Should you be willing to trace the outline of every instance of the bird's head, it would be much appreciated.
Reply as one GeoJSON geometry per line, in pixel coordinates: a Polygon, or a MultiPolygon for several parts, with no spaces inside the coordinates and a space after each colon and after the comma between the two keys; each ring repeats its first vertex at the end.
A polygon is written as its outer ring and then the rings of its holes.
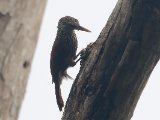
{"type": "Polygon", "coordinates": [[[63,17],[59,20],[58,25],[58,29],[61,29],[69,31],[76,30],[80,30],[88,32],[92,32],[91,31],[81,26],[80,25],[78,20],[74,18],[69,16],[64,16],[66,17],[63,17]]]}

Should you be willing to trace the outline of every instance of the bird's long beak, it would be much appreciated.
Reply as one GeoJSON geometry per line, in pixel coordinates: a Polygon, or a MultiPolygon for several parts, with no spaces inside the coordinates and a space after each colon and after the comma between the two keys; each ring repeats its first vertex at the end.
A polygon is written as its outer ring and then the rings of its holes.
{"type": "Polygon", "coordinates": [[[91,31],[81,26],[78,26],[77,29],[80,30],[87,32],[91,32],[91,31]]]}

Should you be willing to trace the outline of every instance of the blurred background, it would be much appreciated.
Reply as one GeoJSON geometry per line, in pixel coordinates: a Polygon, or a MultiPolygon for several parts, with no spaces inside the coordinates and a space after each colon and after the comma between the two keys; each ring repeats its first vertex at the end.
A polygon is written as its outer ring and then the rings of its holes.
{"type": "MultiPolygon", "coordinates": [[[[87,28],[93,32],[89,33],[76,31],[78,42],[79,42],[78,47],[78,51],[86,47],[90,42],[94,42],[97,38],[102,29],[105,25],[109,16],[116,4],[117,0],[107,0],[109,1],[103,0],[82,0],[78,1],[74,0],[48,0],[39,37],[39,39],[35,54],[32,65],[31,73],[29,79],[25,97],[23,103],[19,117],[19,120],[60,120],[62,115],[57,106],[56,101],[54,89],[54,84],[51,83],[50,66],[49,68],[50,53],[54,40],[56,36],[57,28],[57,24],[59,19],[67,15],[74,17],[78,19],[81,25],[87,28]]],[[[154,70],[144,91],[139,101],[134,114],[132,120],[160,120],[159,112],[160,110],[160,94],[157,93],[160,91],[160,86],[159,88],[160,82],[158,76],[160,69],[160,62],[154,70]]],[[[63,98],[66,102],[73,80],[64,80],[61,86],[63,98]]],[[[69,68],[68,74],[75,78],[79,70],[79,63],[73,68],[69,68]]]]}

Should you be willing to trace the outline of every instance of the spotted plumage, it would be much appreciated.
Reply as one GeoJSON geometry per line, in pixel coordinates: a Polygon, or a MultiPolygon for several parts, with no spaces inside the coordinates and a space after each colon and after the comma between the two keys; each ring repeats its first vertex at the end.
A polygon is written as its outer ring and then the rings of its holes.
{"type": "Polygon", "coordinates": [[[50,66],[52,78],[52,82],[56,83],[55,84],[55,92],[58,106],[60,111],[61,111],[64,105],[63,100],[61,94],[60,85],[64,77],[68,77],[71,78],[67,73],[67,68],[75,65],[77,63],[75,62],[76,56],[77,46],[78,44],[75,32],[73,31],[76,30],[80,30],[88,32],[90,32],[90,31],[80,25],[77,19],[74,18],[69,16],[65,16],[60,19],[58,23],[58,27],[57,35],[52,48],[50,60],[50,66]]]}

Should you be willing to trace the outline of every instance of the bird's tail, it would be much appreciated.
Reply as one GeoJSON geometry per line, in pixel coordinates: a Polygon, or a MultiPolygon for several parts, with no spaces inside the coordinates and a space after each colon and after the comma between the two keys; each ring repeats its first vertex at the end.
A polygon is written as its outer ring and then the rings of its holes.
{"type": "Polygon", "coordinates": [[[61,93],[60,84],[57,80],[55,83],[55,91],[57,103],[58,106],[60,111],[62,111],[62,109],[64,106],[63,97],[62,99],[61,93]]]}
{"type": "Polygon", "coordinates": [[[62,72],[58,74],[58,75],[53,77],[52,75],[52,84],[54,81],[55,85],[55,91],[57,103],[58,106],[60,111],[62,111],[62,109],[64,106],[63,98],[62,97],[61,92],[60,85],[62,81],[63,77],[71,79],[74,79],[72,77],[68,75],[66,71],[64,72],[62,72]]]}

